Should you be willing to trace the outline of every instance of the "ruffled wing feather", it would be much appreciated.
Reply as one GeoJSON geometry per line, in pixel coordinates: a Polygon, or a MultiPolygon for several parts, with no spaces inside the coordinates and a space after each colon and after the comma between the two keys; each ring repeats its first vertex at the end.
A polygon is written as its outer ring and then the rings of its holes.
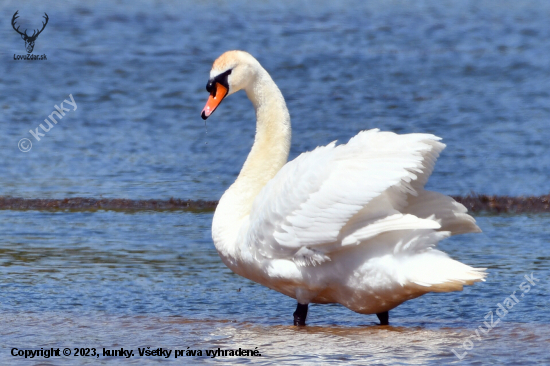
{"type": "Polygon", "coordinates": [[[434,217],[417,217],[414,213],[422,210],[418,207],[407,213],[402,211],[408,204],[407,199],[418,195],[432,170],[438,156],[445,146],[438,137],[428,134],[412,134],[400,135],[375,129],[359,133],[346,144],[338,145],[334,142],[301,155],[285,165],[262,190],[255,200],[250,215],[247,240],[251,252],[266,258],[293,259],[298,265],[314,265],[330,260],[330,254],[346,246],[359,244],[386,231],[412,229],[438,229],[442,224],[434,217]]]}

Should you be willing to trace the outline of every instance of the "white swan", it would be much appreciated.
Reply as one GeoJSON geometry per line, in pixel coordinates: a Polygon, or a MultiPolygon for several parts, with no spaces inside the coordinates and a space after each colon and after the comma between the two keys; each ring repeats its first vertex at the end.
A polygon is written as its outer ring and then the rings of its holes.
{"type": "Polygon", "coordinates": [[[463,285],[483,280],[485,276],[484,269],[473,268],[452,259],[446,254],[434,248],[440,240],[454,234],[480,231],[465,207],[449,197],[423,188],[444,145],[437,136],[426,134],[411,134],[401,135],[376,129],[361,132],[344,145],[330,144],[302,154],[287,164],[291,137],[290,117],[282,94],[267,72],[254,57],[244,51],[227,51],[214,62],[207,86],[210,96],[202,112],[202,119],[208,118],[226,96],[244,88],[256,111],[257,123],[255,140],[251,151],[236,181],[223,195],[214,214],[212,229],[213,241],[222,260],[235,273],[296,299],[298,303],[294,316],[294,325],[305,325],[308,303],[339,303],[358,313],[377,314],[382,324],[388,324],[388,311],[407,300],[432,292],[462,291],[463,285]]]}

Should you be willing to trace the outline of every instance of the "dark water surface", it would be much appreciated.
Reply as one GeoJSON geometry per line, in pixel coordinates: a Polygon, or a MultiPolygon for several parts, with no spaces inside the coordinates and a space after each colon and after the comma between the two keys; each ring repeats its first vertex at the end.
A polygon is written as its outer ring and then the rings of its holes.
{"type": "MultiPolygon", "coordinates": [[[[294,123],[291,157],[337,139],[344,142],[361,130],[377,127],[398,132],[430,132],[442,137],[447,144],[428,186],[447,194],[541,195],[550,192],[550,2],[544,1],[384,1],[294,2],[286,1],[187,2],[165,1],[72,2],[8,1],[0,3],[0,194],[30,198],[97,197],[142,199],[169,198],[217,200],[238,174],[254,136],[254,111],[243,92],[229,97],[205,126],[199,115],[208,95],[204,89],[213,59],[228,49],[245,49],[257,57],[284,93],[294,123]],[[23,40],[11,29],[10,18],[19,9],[21,28],[37,28],[45,11],[51,20],[36,42],[34,54],[47,54],[48,61],[13,61],[13,54],[25,54],[23,40]],[[78,105],[37,142],[30,134],[71,94],[78,105]],[[34,145],[26,154],[17,149],[21,138],[29,138],[34,145]]],[[[311,306],[307,329],[290,327],[295,301],[232,274],[220,261],[210,238],[211,213],[161,212],[34,212],[0,211],[0,364],[137,364],[161,362],[161,358],[95,358],[69,357],[27,360],[10,356],[10,348],[83,347],[134,349],[144,347],[176,349],[259,348],[261,358],[195,358],[163,360],[172,363],[219,362],[394,364],[447,364],[459,361],[451,349],[462,355],[468,338],[474,344],[460,364],[549,364],[550,360],[549,261],[550,215],[478,216],[484,234],[457,236],[440,243],[441,249],[471,266],[488,267],[488,280],[452,294],[429,294],[404,304],[390,313],[392,327],[377,327],[376,317],[356,314],[338,305],[311,306]],[[512,294],[531,272],[540,280],[487,335],[475,336],[486,315],[512,294]]]]}

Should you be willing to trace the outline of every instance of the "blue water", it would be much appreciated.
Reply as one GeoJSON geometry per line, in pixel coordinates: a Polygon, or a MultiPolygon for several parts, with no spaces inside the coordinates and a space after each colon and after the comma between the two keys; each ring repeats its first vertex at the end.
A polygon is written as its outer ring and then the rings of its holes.
{"type": "MultiPolygon", "coordinates": [[[[205,126],[199,115],[208,95],[204,89],[213,60],[227,49],[249,50],[268,70],[286,98],[293,122],[292,156],[335,140],[344,142],[361,130],[377,127],[398,132],[430,132],[442,137],[447,145],[428,184],[430,188],[448,194],[541,195],[550,191],[550,62],[550,3],[543,1],[435,1],[312,2],[266,1],[205,2],[135,1],[80,3],[69,1],[38,2],[1,2],[0,37],[0,195],[34,198],[90,197],[218,199],[239,171],[254,138],[254,111],[243,92],[227,99],[205,126]],[[18,9],[22,28],[38,27],[45,11],[51,20],[36,42],[34,54],[47,54],[48,61],[14,61],[13,54],[25,54],[24,43],[11,27],[10,19],[18,9]],[[31,134],[71,94],[77,105],[37,142],[31,134]],[[29,153],[20,152],[17,141],[28,137],[33,144],[29,153]]],[[[159,362],[151,358],[101,358],[64,357],[29,361],[9,355],[12,348],[73,347],[119,348],[162,347],[170,349],[259,348],[261,358],[172,358],[165,361],[183,363],[210,362],[397,364],[417,363],[435,365],[460,362],[451,350],[464,353],[464,343],[484,321],[485,314],[496,309],[532,273],[541,280],[515,305],[497,327],[477,340],[460,364],[550,364],[549,265],[550,215],[477,216],[478,223],[485,233],[450,238],[439,245],[454,258],[476,267],[488,267],[488,280],[451,294],[430,294],[405,303],[390,313],[391,328],[376,327],[376,317],[356,314],[338,305],[312,305],[305,330],[290,327],[295,301],[235,275],[222,264],[209,237],[212,213],[156,212],[129,213],[101,212],[90,213],[0,211],[0,359],[2,364],[138,364],[159,362]]]]}

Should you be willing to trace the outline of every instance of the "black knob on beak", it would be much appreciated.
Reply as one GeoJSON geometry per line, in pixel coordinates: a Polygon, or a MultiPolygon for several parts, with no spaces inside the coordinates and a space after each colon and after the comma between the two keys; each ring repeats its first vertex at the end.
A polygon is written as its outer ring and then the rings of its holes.
{"type": "Polygon", "coordinates": [[[210,93],[212,93],[212,91],[214,88],[215,81],[214,79],[210,79],[207,83],[206,86],[206,90],[210,93]]]}

